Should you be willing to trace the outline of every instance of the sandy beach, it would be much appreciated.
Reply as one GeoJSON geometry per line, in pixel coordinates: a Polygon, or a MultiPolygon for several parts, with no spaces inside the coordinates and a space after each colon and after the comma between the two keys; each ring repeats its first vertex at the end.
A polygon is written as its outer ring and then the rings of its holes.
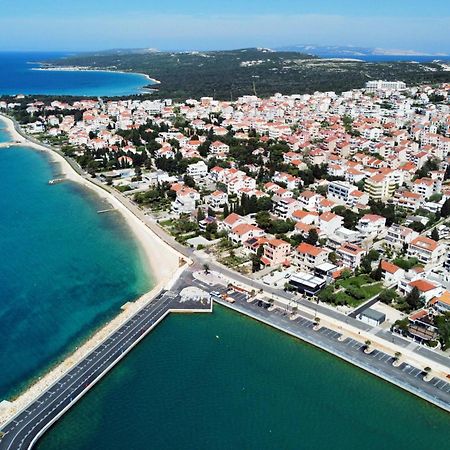
{"type": "Polygon", "coordinates": [[[98,196],[107,201],[120,213],[135,236],[143,257],[143,262],[147,263],[152,278],[155,286],[152,290],[135,301],[128,302],[135,299],[124,299],[123,311],[99,330],[87,341],[67,358],[43,376],[13,401],[0,403],[0,426],[8,421],[16,414],[23,409],[34,399],[55,382],[71,367],[79,361],[132,315],[155,297],[165,286],[170,284],[183,268],[179,269],[179,259],[181,255],[155,235],[146,225],[115,196],[93,183],[76,172],[65,158],[49,148],[30,141],[17,132],[11,119],[0,114],[0,118],[5,124],[12,141],[22,144],[35,150],[45,152],[51,159],[60,165],[60,171],[66,179],[77,183],[95,192],[98,196]]]}

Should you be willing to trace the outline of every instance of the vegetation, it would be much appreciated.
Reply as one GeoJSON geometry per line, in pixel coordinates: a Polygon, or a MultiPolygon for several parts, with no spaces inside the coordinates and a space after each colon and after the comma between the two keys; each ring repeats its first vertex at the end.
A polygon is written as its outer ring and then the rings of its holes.
{"type": "MultiPolygon", "coordinates": [[[[278,52],[255,49],[239,49],[241,50],[202,52],[153,52],[144,50],[127,52],[119,51],[77,55],[53,61],[57,66],[71,66],[76,65],[144,73],[161,81],[161,84],[150,86],[157,91],[151,96],[162,98],[172,98],[181,100],[192,97],[213,96],[218,99],[232,100],[242,95],[253,93],[259,96],[268,96],[278,92],[289,94],[313,93],[315,91],[334,91],[339,92],[363,87],[369,79],[402,80],[412,85],[425,82],[436,83],[450,81],[450,73],[443,71],[440,65],[432,63],[416,64],[401,62],[370,63],[355,61],[326,61],[296,52],[278,52]]],[[[351,121],[346,125],[351,132],[351,121]]]]}

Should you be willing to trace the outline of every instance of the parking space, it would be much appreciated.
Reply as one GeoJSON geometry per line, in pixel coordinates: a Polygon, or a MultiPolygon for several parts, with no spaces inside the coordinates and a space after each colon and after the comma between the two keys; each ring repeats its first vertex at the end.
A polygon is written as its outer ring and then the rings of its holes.
{"type": "Polygon", "coordinates": [[[336,332],[333,330],[323,327],[319,329],[319,333],[328,337],[332,339],[338,339],[341,335],[340,333],[336,332]]]}

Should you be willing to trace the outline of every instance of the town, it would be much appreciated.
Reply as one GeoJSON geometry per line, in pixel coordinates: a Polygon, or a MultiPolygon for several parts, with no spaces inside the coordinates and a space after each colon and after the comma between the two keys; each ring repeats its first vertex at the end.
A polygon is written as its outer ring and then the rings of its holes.
{"type": "Polygon", "coordinates": [[[361,321],[383,327],[412,341],[444,352],[450,348],[450,259],[448,247],[450,240],[450,126],[449,85],[408,87],[402,82],[380,81],[368,81],[366,88],[340,93],[331,92],[286,96],[279,93],[265,100],[248,94],[232,102],[218,101],[209,97],[177,103],[168,100],[109,100],[105,99],[57,100],[18,96],[0,101],[0,110],[16,118],[27,133],[60,150],[69,158],[75,159],[86,172],[130,198],[179,242],[248,277],[349,314],[356,310],[361,321]]]}

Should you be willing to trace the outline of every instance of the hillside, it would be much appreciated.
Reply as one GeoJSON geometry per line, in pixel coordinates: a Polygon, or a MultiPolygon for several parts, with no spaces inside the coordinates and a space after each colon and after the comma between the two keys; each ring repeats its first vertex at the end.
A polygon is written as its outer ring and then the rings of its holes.
{"type": "Polygon", "coordinates": [[[158,52],[150,50],[130,51],[119,50],[99,53],[81,54],[50,62],[54,66],[84,66],[145,73],[151,77],[161,81],[154,96],[164,98],[185,99],[190,97],[213,96],[218,99],[229,100],[242,95],[255,93],[259,96],[268,96],[277,92],[286,94],[303,93],[311,93],[315,91],[334,91],[339,92],[355,88],[362,88],[369,79],[402,80],[409,84],[428,82],[450,82],[450,72],[438,63],[382,62],[374,63],[358,61],[346,61],[322,59],[297,52],[286,52],[263,49],[240,49],[242,50],[202,52],[158,52]]]}

